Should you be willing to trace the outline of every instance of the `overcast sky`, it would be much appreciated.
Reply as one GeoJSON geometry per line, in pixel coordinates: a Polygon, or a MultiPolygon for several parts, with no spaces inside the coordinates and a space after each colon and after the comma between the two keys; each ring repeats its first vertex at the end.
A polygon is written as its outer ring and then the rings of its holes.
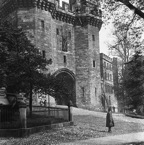
{"type": "MultiPolygon", "coordinates": [[[[100,33],[100,52],[104,53],[108,55],[108,47],[107,49],[106,41],[109,41],[110,37],[109,37],[111,33],[110,32],[110,28],[109,30],[104,28],[105,27],[102,27],[100,33]]],[[[62,1],[69,2],[69,0],[60,0],[60,6],[62,3],[62,1]]]]}

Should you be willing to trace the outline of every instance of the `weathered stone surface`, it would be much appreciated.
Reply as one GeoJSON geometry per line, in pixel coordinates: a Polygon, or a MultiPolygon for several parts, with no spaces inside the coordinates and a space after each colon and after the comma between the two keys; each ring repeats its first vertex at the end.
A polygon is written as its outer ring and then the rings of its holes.
{"type": "MultiPolygon", "coordinates": [[[[28,38],[42,51],[40,52],[45,52],[46,58],[52,59],[52,63],[49,67],[49,71],[52,74],[58,74],[64,72],[68,74],[72,77],[75,82],[74,86],[71,88],[73,91],[73,97],[75,97],[76,103],[77,106],[92,109],[101,109],[101,86],[100,69],[99,46],[99,31],[100,25],[92,22],[88,20],[87,16],[82,16],[83,18],[86,17],[87,22],[78,26],[74,25],[74,19],[74,14],[68,14],[66,11],[66,16],[64,10],[61,12],[56,11],[52,6],[47,11],[39,4],[41,6],[37,7],[21,8],[14,12],[10,14],[8,18],[15,22],[17,26],[21,26],[27,33],[28,38]]],[[[95,16],[89,15],[96,20],[97,19],[95,16]]],[[[81,22],[78,22],[79,25],[81,22]]]]}

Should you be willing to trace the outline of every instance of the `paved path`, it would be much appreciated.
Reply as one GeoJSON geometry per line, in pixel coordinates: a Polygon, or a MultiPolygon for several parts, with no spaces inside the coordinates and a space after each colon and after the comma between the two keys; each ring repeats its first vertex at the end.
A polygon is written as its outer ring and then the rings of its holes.
{"type": "MultiPolygon", "coordinates": [[[[78,108],[74,108],[73,106],[72,111],[73,115],[92,115],[97,117],[101,117],[105,118],[106,116],[106,112],[96,112],[82,109],[78,108]]],[[[113,118],[117,120],[121,120],[127,122],[131,122],[144,124],[144,119],[133,118],[126,116],[123,114],[121,114],[113,113],[113,118]]]]}
{"type": "MultiPolygon", "coordinates": [[[[97,138],[93,138],[91,139],[78,141],[70,143],[62,143],[59,145],[119,145],[125,143],[144,142],[144,132],[140,132],[138,133],[133,133],[120,135],[112,136],[97,138]]],[[[76,108],[72,108],[72,111],[73,115],[90,115],[98,117],[102,117],[104,118],[106,117],[106,113],[104,112],[96,112],[82,109],[76,108]]],[[[140,123],[144,124],[144,119],[139,119],[128,117],[122,114],[117,114],[113,113],[114,120],[115,119],[120,120],[128,122],[140,123]]],[[[6,140],[0,140],[0,145],[3,145],[4,142],[6,142],[6,140]]]]}
{"type": "Polygon", "coordinates": [[[140,132],[138,133],[133,133],[120,135],[112,136],[97,138],[90,139],[86,140],[77,141],[72,143],[64,143],[59,145],[120,145],[126,143],[133,143],[144,142],[144,132],[140,132]]]}
{"type": "MultiPolygon", "coordinates": [[[[134,133],[119,135],[104,137],[98,138],[94,138],[86,140],[77,141],[72,143],[64,143],[60,145],[118,145],[126,143],[133,143],[144,142],[144,132],[140,132],[138,133],[134,133]]],[[[99,117],[104,117],[104,118],[106,117],[106,113],[102,112],[97,112],[91,111],[75,108],[73,108],[73,115],[91,115],[99,117]]],[[[114,113],[113,114],[114,119],[116,119],[128,122],[140,123],[144,124],[144,119],[139,119],[128,117],[122,114],[118,114],[114,113]]]]}

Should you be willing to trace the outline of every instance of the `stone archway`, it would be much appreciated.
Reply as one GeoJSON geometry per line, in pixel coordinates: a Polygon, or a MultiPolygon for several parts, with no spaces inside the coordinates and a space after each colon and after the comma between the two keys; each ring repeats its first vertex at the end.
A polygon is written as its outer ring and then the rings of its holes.
{"type": "MultiPolygon", "coordinates": [[[[70,99],[75,107],[76,105],[76,85],[75,76],[73,72],[67,69],[61,69],[57,71],[54,74],[54,75],[58,81],[59,80],[61,83],[62,81],[62,87],[64,92],[63,96],[59,96],[55,97],[57,98],[56,100],[57,104],[62,105],[67,105],[70,99]],[[62,98],[64,99],[61,99],[62,98]]],[[[60,95],[62,94],[57,94],[60,95]]]]}

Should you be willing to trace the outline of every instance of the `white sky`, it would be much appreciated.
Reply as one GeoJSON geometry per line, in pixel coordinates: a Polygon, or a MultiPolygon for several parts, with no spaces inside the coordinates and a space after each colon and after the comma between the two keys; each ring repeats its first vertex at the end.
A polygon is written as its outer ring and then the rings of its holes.
{"type": "MultiPolygon", "coordinates": [[[[100,52],[104,53],[108,55],[108,48],[106,44],[107,41],[111,41],[110,34],[110,29],[105,29],[107,28],[102,27],[100,31],[100,52]]],[[[70,3],[69,2],[69,0],[60,0],[60,5],[62,5],[62,1],[70,3]]]]}
{"type": "Polygon", "coordinates": [[[60,0],[60,5],[62,5],[62,1],[69,3],[69,0],[60,0]]]}

